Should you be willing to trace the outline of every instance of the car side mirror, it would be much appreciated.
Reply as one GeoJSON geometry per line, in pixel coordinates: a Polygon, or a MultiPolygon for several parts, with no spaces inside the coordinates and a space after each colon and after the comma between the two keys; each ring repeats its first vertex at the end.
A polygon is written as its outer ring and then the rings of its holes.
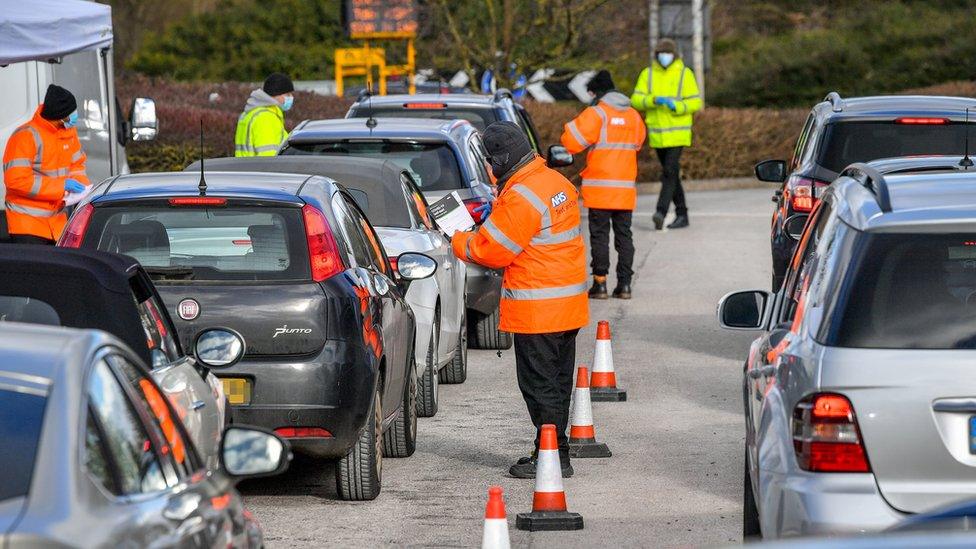
{"type": "Polygon", "coordinates": [[[786,181],[787,177],[787,165],[785,161],[781,160],[767,160],[757,164],[754,169],[756,177],[761,181],[775,183],[782,183],[786,181]]]}
{"type": "Polygon", "coordinates": [[[558,145],[553,145],[549,147],[547,155],[547,166],[554,168],[571,166],[574,162],[573,156],[565,147],[558,145]]]}
{"type": "Polygon", "coordinates": [[[228,475],[236,480],[276,475],[286,471],[292,458],[290,447],[286,441],[272,433],[258,428],[233,425],[226,428],[222,435],[219,455],[222,469],[228,475]]]}
{"type": "Polygon", "coordinates": [[[803,234],[803,231],[806,225],[809,215],[807,214],[796,214],[787,218],[784,224],[784,229],[789,238],[795,241],[799,241],[803,234]]]}
{"type": "Polygon", "coordinates": [[[398,255],[396,263],[397,265],[396,270],[401,278],[408,281],[425,279],[431,276],[436,272],[437,264],[435,260],[423,254],[409,252],[398,255]]]}
{"type": "Polygon", "coordinates": [[[130,136],[133,141],[151,141],[156,139],[158,131],[158,121],[154,99],[140,97],[133,100],[132,107],[130,111],[129,128],[130,136]]]}
{"type": "Polygon", "coordinates": [[[762,290],[730,292],[720,300],[718,307],[718,319],[721,327],[734,330],[758,330],[764,325],[766,306],[770,294],[762,290]]]}
{"type": "Polygon", "coordinates": [[[194,355],[198,363],[209,368],[225,368],[235,365],[245,354],[246,347],[244,339],[235,331],[225,328],[210,328],[199,333],[194,340],[193,349],[194,355]]]}

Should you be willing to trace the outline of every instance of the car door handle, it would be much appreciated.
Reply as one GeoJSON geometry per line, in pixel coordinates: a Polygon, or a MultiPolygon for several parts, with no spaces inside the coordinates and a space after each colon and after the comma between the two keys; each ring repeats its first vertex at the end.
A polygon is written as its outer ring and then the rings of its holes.
{"type": "Polygon", "coordinates": [[[933,410],[937,412],[960,413],[976,413],[976,398],[959,398],[957,399],[942,399],[938,400],[933,403],[933,410]]]}
{"type": "Polygon", "coordinates": [[[202,400],[194,401],[191,405],[191,410],[195,411],[205,407],[206,406],[206,402],[202,400]]]}
{"type": "Polygon", "coordinates": [[[775,372],[775,367],[772,365],[768,365],[759,368],[755,368],[748,371],[748,376],[753,379],[757,379],[761,377],[771,377],[775,372]]]}

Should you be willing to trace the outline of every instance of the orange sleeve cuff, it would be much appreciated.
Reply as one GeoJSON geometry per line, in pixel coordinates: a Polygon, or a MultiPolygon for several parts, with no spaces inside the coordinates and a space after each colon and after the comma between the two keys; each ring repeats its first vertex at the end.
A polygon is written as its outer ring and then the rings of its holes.
{"type": "Polygon", "coordinates": [[[467,262],[474,262],[468,255],[468,248],[470,240],[475,236],[473,232],[461,232],[459,231],[454,234],[451,241],[453,253],[460,259],[467,262]]]}

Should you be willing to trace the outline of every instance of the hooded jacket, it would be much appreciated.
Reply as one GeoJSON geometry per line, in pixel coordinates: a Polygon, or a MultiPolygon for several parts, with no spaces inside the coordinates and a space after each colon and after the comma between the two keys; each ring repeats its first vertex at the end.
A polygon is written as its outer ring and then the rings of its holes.
{"type": "Polygon", "coordinates": [[[248,99],[243,113],[239,118],[235,136],[235,156],[241,157],[262,156],[274,156],[282,143],[287,139],[288,135],[284,125],[284,113],[277,101],[261,89],[257,89],[252,92],[248,99]]]}
{"type": "Polygon", "coordinates": [[[562,145],[573,155],[588,149],[585,168],[581,173],[581,188],[584,204],[587,208],[613,210],[633,210],[636,206],[637,155],[646,138],[644,121],[639,113],[630,106],[631,99],[615,90],[603,95],[596,105],[587,108],[573,120],[565,125],[561,140],[562,145]]]}
{"type": "Polygon", "coordinates": [[[666,69],[655,59],[650,70],[646,68],[640,73],[631,98],[633,108],[646,112],[645,121],[649,135],[649,140],[651,148],[664,148],[690,146],[692,141],[692,128],[693,114],[702,108],[703,104],[694,74],[683,62],[680,58],[676,58],[666,69]],[[674,101],[676,111],[672,111],[666,106],[653,103],[656,97],[667,97],[674,101]]]}

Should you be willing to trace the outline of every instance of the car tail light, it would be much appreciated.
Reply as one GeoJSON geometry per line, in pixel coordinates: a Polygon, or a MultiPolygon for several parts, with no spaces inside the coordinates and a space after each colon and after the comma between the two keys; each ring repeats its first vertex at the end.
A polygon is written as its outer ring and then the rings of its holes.
{"type": "Polygon", "coordinates": [[[804,399],[796,406],[793,416],[793,439],[795,451],[799,465],[804,470],[818,472],[871,472],[862,442],[853,408],[849,400],[842,395],[827,393],[820,393],[804,399]]]}
{"type": "Polygon", "coordinates": [[[210,206],[226,206],[227,198],[211,197],[198,197],[186,197],[170,198],[168,201],[171,206],[187,206],[191,207],[210,206]]]}
{"type": "Polygon", "coordinates": [[[333,436],[328,430],[317,427],[283,427],[274,430],[276,434],[284,438],[308,438],[312,437],[317,438],[332,438],[333,436]]]}
{"type": "Polygon", "coordinates": [[[302,209],[309,252],[312,279],[317,282],[323,281],[343,271],[344,267],[335,238],[323,213],[312,205],[305,205],[302,209]]]}
{"type": "Polygon", "coordinates": [[[798,212],[808,212],[812,211],[818,200],[816,196],[816,189],[828,184],[827,182],[800,176],[791,176],[786,188],[792,210],[798,212]]]}
{"type": "Polygon", "coordinates": [[[58,243],[58,246],[69,248],[79,248],[84,238],[85,233],[91,220],[94,208],[91,204],[87,204],[74,213],[66,227],[58,243]]]}
{"type": "Polygon", "coordinates": [[[477,223],[482,223],[487,217],[488,212],[484,210],[476,211],[475,210],[490,202],[489,200],[484,198],[469,198],[462,201],[468,210],[471,216],[475,221],[477,223]]]}
{"type": "Polygon", "coordinates": [[[895,120],[895,124],[922,125],[944,125],[949,123],[949,120],[945,118],[917,117],[902,117],[895,120]]]}
{"type": "Polygon", "coordinates": [[[390,256],[388,258],[390,265],[393,270],[393,271],[397,271],[398,267],[398,256],[390,256]]]}
{"type": "Polygon", "coordinates": [[[405,103],[403,108],[410,109],[447,109],[447,103],[419,102],[413,102],[411,103],[405,103]]]}

